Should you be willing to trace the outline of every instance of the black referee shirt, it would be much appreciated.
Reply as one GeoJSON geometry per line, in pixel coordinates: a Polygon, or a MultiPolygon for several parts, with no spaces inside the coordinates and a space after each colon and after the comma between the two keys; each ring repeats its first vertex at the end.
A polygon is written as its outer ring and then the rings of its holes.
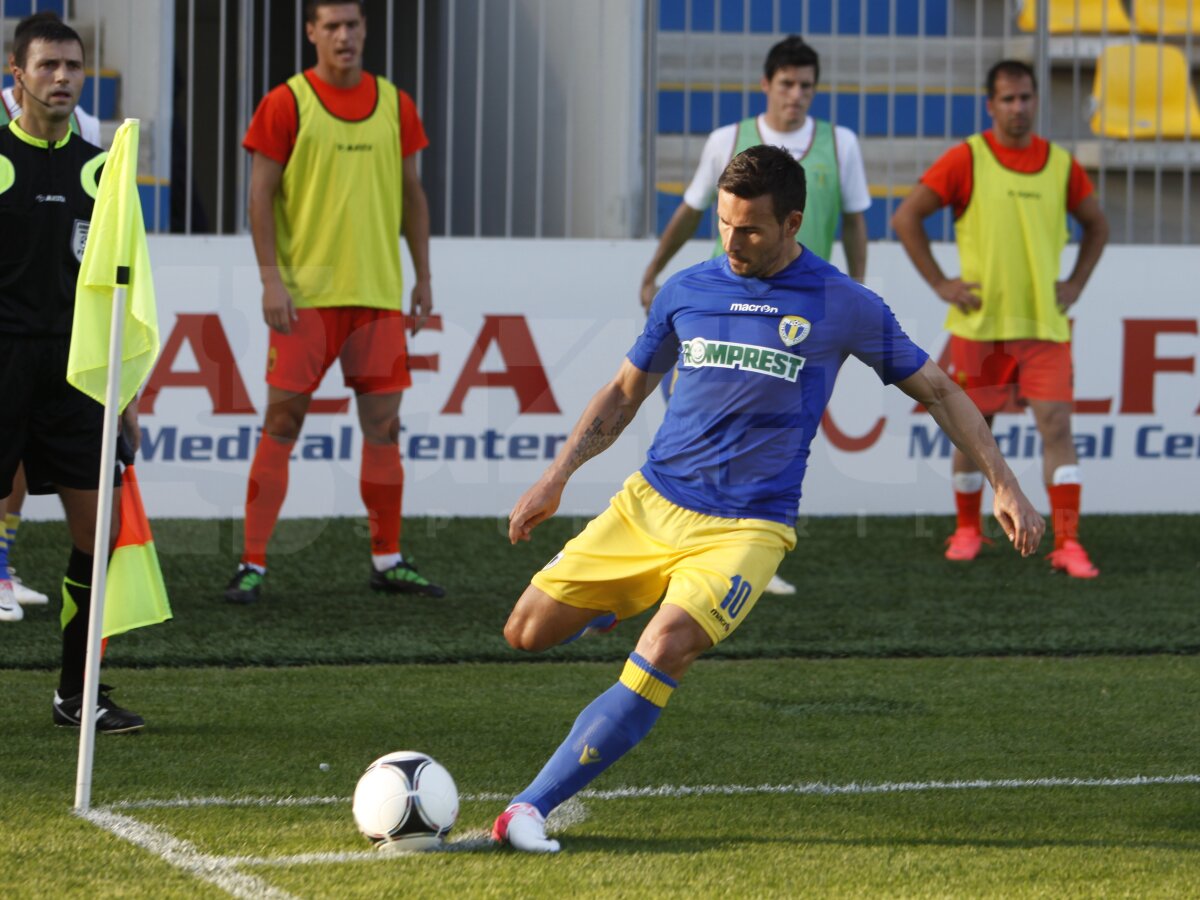
{"type": "Polygon", "coordinates": [[[34,336],[70,336],[76,285],[99,179],[106,153],[72,132],[55,144],[28,135],[19,127],[20,119],[0,129],[0,333],[34,336]]]}

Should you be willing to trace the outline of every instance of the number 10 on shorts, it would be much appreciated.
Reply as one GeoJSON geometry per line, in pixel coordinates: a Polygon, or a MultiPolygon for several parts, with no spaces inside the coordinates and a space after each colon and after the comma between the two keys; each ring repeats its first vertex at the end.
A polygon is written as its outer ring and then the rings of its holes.
{"type": "Polygon", "coordinates": [[[745,580],[739,575],[733,575],[730,589],[720,604],[720,608],[725,611],[731,620],[737,617],[753,590],[751,583],[745,580]]]}

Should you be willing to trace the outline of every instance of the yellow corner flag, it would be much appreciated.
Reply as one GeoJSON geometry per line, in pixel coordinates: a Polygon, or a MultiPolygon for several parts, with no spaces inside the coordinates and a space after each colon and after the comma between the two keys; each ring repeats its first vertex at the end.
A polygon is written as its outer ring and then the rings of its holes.
{"type": "Polygon", "coordinates": [[[109,342],[114,290],[125,287],[125,324],[118,408],[123,410],[149,375],[159,349],[157,314],[142,212],[136,184],[139,132],[138,120],[126,120],[116,133],[102,173],[78,280],[67,375],[67,381],[102,404],[105,400],[108,375],[109,342]]]}

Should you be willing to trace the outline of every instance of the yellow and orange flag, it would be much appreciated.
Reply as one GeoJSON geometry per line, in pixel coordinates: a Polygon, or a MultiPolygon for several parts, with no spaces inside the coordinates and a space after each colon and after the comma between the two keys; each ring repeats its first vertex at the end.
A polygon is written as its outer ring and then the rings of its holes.
{"type": "MultiPolygon", "coordinates": [[[[137,171],[140,122],[129,118],[117,130],[100,179],[77,284],[67,381],[103,405],[107,400],[110,336],[115,306],[123,324],[122,350],[119,368],[118,410],[123,410],[142,386],[153,366],[160,344],[153,282],[142,209],[137,191],[137,171]]],[[[125,467],[117,547],[110,560],[106,579],[108,602],[104,603],[102,634],[104,638],[172,618],[165,587],[133,467],[125,467]]],[[[64,604],[64,624],[75,611],[64,604]]]]}
{"type": "Polygon", "coordinates": [[[123,471],[120,511],[120,526],[116,548],[109,562],[107,581],[109,600],[104,609],[102,636],[106,638],[140,627],[160,623],[172,617],[171,611],[152,536],[133,466],[127,466],[123,471]]]}

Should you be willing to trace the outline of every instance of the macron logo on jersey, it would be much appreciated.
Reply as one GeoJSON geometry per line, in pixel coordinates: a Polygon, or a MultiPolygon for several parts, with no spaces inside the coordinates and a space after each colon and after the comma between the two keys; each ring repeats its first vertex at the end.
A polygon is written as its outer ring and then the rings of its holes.
{"type": "Polygon", "coordinates": [[[682,365],[689,368],[696,367],[738,368],[786,380],[794,383],[805,363],[805,358],[788,353],[753,345],[696,338],[682,342],[682,365]]]}
{"type": "Polygon", "coordinates": [[[772,306],[765,304],[759,304],[735,302],[730,304],[730,311],[773,314],[778,314],[780,310],[772,306]]]}

